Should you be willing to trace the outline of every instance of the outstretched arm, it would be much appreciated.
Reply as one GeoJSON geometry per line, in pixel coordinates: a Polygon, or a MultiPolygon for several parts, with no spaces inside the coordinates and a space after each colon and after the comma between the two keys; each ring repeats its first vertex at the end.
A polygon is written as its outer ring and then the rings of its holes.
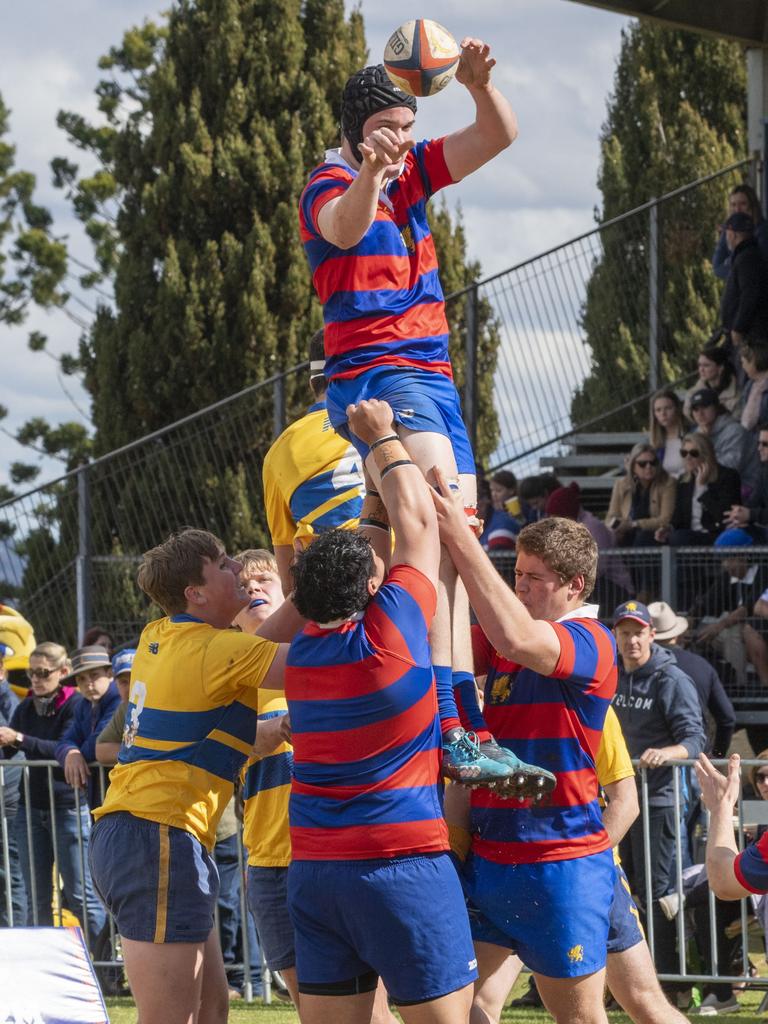
{"type": "Polygon", "coordinates": [[[447,136],[444,145],[444,156],[448,170],[455,181],[460,180],[480,167],[506,148],[516,139],[518,132],[517,118],[510,104],[491,82],[491,71],[496,62],[490,55],[490,47],[480,39],[466,38],[462,40],[462,54],[456,73],[456,80],[467,88],[475,103],[476,111],[475,121],[467,127],[447,136]]]}
{"type": "Polygon", "coordinates": [[[406,564],[414,566],[436,585],[437,581],[440,553],[440,544],[435,513],[430,496],[430,490],[419,468],[410,459],[406,450],[395,432],[391,407],[385,402],[373,399],[347,408],[349,428],[372,449],[366,460],[366,468],[377,484],[377,489],[386,508],[395,537],[395,546],[391,564],[406,564]]]}

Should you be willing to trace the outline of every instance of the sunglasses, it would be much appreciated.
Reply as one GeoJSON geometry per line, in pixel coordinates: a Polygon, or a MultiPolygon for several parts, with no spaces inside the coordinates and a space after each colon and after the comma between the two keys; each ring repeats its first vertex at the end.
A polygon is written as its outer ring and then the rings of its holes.
{"type": "Polygon", "coordinates": [[[636,460],[635,465],[640,468],[655,467],[658,465],[658,461],[654,459],[652,460],[636,460]]]}
{"type": "Polygon", "coordinates": [[[689,457],[693,458],[697,458],[701,455],[699,449],[690,448],[692,449],[681,449],[681,455],[685,458],[689,457]]]}
{"type": "Polygon", "coordinates": [[[37,677],[47,680],[51,675],[56,674],[63,670],[60,668],[49,669],[41,668],[37,668],[35,669],[29,669],[26,674],[29,679],[31,680],[37,677]]]}

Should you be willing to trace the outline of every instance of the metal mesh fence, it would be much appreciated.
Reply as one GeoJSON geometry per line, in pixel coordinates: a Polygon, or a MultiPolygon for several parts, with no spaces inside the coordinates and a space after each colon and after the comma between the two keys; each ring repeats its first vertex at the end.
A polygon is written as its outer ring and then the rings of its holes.
{"type": "MultiPolygon", "coordinates": [[[[562,435],[597,422],[601,429],[626,428],[662,369],[666,354],[675,352],[682,333],[711,328],[716,318],[716,285],[707,263],[713,226],[719,220],[727,188],[750,173],[747,162],[698,181],[448,299],[449,320],[466,334],[465,357],[458,368],[469,429],[477,427],[478,397],[488,395],[492,361],[484,331],[496,331],[499,342],[492,387],[500,439],[492,464],[513,464],[519,474],[534,470],[541,455],[559,453],[562,435]],[[697,251],[702,263],[702,325],[682,321],[691,308],[674,277],[675,262],[685,261],[697,251]],[[599,286],[612,299],[597,317],[588,312],[587,298],[599,286]],[[708,243],[700,243],[703,224],[708,243]]],[[[108,628],[118,642],[130,640],[151,612],[133,581],[137,556],[173,530],[187,524],[203,526],[220,535],[229,550],[267,543],[260,481],[263,457],[275,434],[305,407],[304,365],[258,384],[26,494],[0,504],[0,594],[14,597],[40,637],[73,645],[94,621],[108,628]]],[[[605,606],[646,584],[630,563],[643,555],[613,555],[599,586],[605,606]]]]}

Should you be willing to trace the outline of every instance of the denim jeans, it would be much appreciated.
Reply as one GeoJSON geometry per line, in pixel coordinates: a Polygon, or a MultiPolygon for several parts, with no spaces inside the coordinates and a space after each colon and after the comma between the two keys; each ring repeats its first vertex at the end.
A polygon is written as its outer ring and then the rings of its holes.
{"type": "Polygon", "coordinates": [[[106,913],[95,893],[88,865],[88,847],[91,825],[90,815],[87,806],[82,802],[79,812],[74,808],[55,808],[55,823],[49,811],[20,805],[16,820],[16,833],[28,900],[27,925],[49,926],[53,924],[52,906],[54,854],[54,836],[57,859],[57,874],[62,878],[62,903],[83,922],[83,879],[89,941],[94,942],[105,921],[106,913]],[[82,833],[83,851],[81,862],[78,832],[82,833]],[[31,852],[27,830],[28,816],[32,848],[31,852]],[[32,886],[33,878],[35,887],[34,897],[32,886]]]}
{"type": "MultiPolygon", "coordinates": [[[[219,873],[220,885],[218,905],[219,931],[223,957],[231,989],[241,990],[244,984],[244,971],[242,967],[232,968],[233,964],[242,963],[244,952],[241,913],[241,877],[237,852],[238,836],[234,835],[216,843],[213,853],[219,873]]],[[[246,922],[250,961],[250,974],[255,995],[261,993],[261,956],[256,931],[251,915],[246,912],[246,922]]],[[[243,849],[243,860],[247,864],[247,852],[243,849]]]]}

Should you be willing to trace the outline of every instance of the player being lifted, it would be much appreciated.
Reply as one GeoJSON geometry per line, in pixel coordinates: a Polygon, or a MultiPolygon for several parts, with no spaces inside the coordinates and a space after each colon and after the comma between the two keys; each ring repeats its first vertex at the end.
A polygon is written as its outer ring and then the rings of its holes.
{"type": "MultiPolygon", "coordinates": [[[[487,43],[465,38],[456,77],[474,99],[476,114],[474,123],[441,139],[414,143],[415,99],[391,83],[382,64],[367,67],[351,76],[342,94],[342,146],[326,153],[325,161],[313,171],[300,200],[300,227],[315,287],[324,308],[328,416],[338,432],[351,440],[366,460],[369,448],[349,430],[346,407],[367,398],[385,399],[393,409],[397,433],[411,458],[425,472],[439,464],[462,494],[469,516],[476,513],[475,461],[463,422],[448,354],[448,328],[434,245],[426,214],[426,203],[433,194],[481,167],[516,139],[517,125],[511,106],[491,82],[492,60],[487,43]]],[[[448,555],[442,551],[437,611],[430,632],[442,727],[446,772],[470,784],[510,780],[519,794],[541,793],[554,787],[554,777],[497,745],[483,724],[474,688],[467,598],[448,555]],[[455,687],[466,712],[465,723],[481,737],[479,744],[461,728],[454,698],[455,687]]]]}

